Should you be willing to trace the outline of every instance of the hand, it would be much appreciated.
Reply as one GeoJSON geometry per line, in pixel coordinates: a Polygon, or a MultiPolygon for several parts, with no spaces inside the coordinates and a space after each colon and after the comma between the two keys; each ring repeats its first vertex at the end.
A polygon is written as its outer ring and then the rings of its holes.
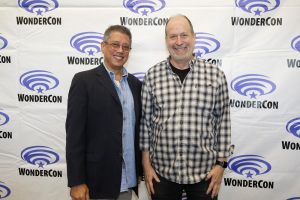
{"type": "Polygon", "coordinates": [[[209,186],[207,190],[207,194],[211,193],[211,197],[213,198],[217,196],[219,192],[221,186],[223,174],[225,169],[218,165],[215,165],[209,173],[207,177],[206,176],[206,181],[210,180],[211,178],[209,186]]]}
{"type": "Polygon", "coordinates": [[[147,151],[143,151],[142,156],[142,161],[144,173],[145,178],[145,182],[147,189],[150,194],[154,194],[153,181],[160,182],[160,181],[156,173],[151,164],[150,159],[149,152],[147,151]]]}
{"type": "Polygon", "coordinates": [[[160,182],[160,181],[155,171],[151,165],[149,166],[144,166],[145,181],[147,189],[150,194],[154,194],[155,192],[153,186],[153,178],[154,180],[154,181],[159,182],[160,182]]]}
{"type": "Polygon", "coordinates": [[[89,190],[86,184],[83,184],[79,185],[71,187],[70,194],[70,195],[72,199],[73,200],[87,200],[91,199],[89,197],[89,190]]]}

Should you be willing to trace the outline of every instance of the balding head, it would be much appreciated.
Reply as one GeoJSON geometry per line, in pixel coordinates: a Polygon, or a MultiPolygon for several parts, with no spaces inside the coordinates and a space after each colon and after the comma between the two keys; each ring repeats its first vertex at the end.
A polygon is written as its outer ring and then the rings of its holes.
{"type": "Polygon", "coordinates": [[[177,15],[171,16],[168,20],[165,27],[165,36],[167,36],[167,32],[168,26],[173,24],[175,20],[176,24],[179,21],[183,21],[181,22],[185,21],[189,24],[190,30],[191,33],[194,34],[194,31],[193,26],[190,20],[184,15],[179,14],[177,15]]]}
{"type": "Polygon", "coordinates": [[[170,17],[165,29],[165,34],[166,34],[165,38],[167,47],[170,54],[170,60],[171,64],[177,68],[183,69],[188,67],[189,60],[190,61],[193,57],[193,52],[195,44],[195,36],[194,31],[192,25],[190,21],[186,16],[182,15],[178,15],[170,17]]]}

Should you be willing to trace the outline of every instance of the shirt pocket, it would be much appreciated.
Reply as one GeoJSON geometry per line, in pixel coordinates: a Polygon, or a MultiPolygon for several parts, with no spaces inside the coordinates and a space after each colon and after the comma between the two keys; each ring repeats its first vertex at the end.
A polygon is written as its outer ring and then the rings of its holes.
{"type": "Polygon", "coordinates": [[[214,113],[213,115],[214,110],[215,102],[217,91],[217,84],[214,83],[210,81],[206,81],[205,83],[199,84],[198,83],[197,98],[197,108],[196,110],[197,114],[196,115],[198,119],[197,120],[197,133],[198,145],[202,147],[206,145],[206,148],[212,147],[210,146],[213,145],[214,127],[214,113]]]}
{"type": "Polygon", "coordinates": [[[215,103],[216,96],[217,90],[217,84],[210,81],[206,81],[205,83],[199,83],[197,86],[197,109],[201,114],[205,116],[210,115],[213,111],[215,103]]]}

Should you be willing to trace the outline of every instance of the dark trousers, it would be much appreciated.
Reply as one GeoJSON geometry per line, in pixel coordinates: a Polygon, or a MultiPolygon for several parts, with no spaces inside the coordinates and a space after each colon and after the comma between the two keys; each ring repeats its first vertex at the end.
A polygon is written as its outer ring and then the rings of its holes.
{"type": "Polygon", "coordinates": [[[209,181],[204,180],[198,183],[192,184],[180,184],[169,181],[162,177],[158,175],[160,180],[160,182],[153,181],[153,185],[155,194],[151,194],[152,200],[181,200],[182,198],[183,191],[185,191],[187,198],[187,200],[217,200],[217,197],[213,198],[211,198],[211,196],[206,194],[209,185],[209,181]]]}

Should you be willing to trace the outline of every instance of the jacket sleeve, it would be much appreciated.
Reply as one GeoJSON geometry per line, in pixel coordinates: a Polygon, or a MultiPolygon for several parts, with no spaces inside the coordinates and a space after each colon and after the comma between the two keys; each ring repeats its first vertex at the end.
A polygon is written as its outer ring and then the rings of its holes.
{"type": "Polygon", "coordinates": [[[80,76],[80,74],[76,74],[73,79],[71,85],[69,92],[68,99],[67,115],[66,124],[66,158],[67,168],[68,186],[70,187],[84,183],[85,183],[86,179],[85,168],[85,160],[86,135],[85,135],[87,116],[87,104],[88,98],[87,91],[84,80],[80,76]]]}

